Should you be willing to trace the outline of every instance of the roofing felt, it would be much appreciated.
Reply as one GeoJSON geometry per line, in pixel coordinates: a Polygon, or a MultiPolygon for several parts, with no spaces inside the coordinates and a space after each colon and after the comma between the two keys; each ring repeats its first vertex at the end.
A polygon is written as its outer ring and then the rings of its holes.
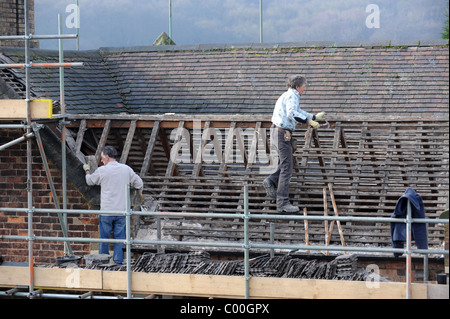
{"type": "MultiPolygon", "coordinates": [[[[305,43],[280,45],[200,46],[160,46],[129,48],[102,48],[96,51],[65,52],[65,61],[84,61],[86,66],[79,68],[66,68],[65,73],[65,96],[68,112],[105,114],[116,113],[151,114],[178,113],[185,114],[271,114],[276,99],[286,90],[286,80],[289,75],[302,74],[308,78],[308,91],[302,96],[301,105],[309,112],[325,111],[331,114],[382,116],[386,115],[413,116],[448,116],[449,102],[449,59],[448,40],[425,43],[372,43],[358,44],[305,43]]],[[[55,100],[59,100],[59,77],[57,69],[33,69],[31,83],[35,94],[43,94],[55,100]]],[[[57,61],[58,51],[33,50],[32,62],[57,61]]],[[[0,60],[10,59],[16,62],[23,60],[23,52],[19,50],[0,49],[0,60]]],[[[14,71],[17,77],[23,80],[23,72],[14,71]]]]}

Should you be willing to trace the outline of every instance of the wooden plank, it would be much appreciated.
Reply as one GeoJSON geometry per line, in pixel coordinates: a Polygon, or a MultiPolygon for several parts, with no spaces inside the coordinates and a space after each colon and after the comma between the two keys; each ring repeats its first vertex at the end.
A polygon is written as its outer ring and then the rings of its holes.
{"type": "MultiPolygon", "coordinates": [[[[205,148],[207,144],[211,134],[210,127],[211,122],[209,120],[205,125],[203,129],[203,134],[201,135],[201,139],[199,144],[198,145],[198,149],[196,149],[195,156],[193,153],[192,156],[194,159],[194,164],[191,175],[193,179],[194,178],[199,176],[201,171],[202,167],[204,152],[205,148]]],[[[216,137],[215,133],[214,135],[214,139],[216,137]]]]}
{"type": "Polygon", "coordinates": [[[88,290],[99,290],[103,289],[102,284],[103,281],[102,276],[102,271],[98,270],[87,270],[79,268],[67,269],[69,268],[34,268],[34,273],[35,287],[37,288],[41,287],[52,288],[52,287],[77,289],[88,290]]]}
{"type": "MultiPolygon", "coordinates": [[[[323,189],[323,198],[324,212],[324,216],[327,217],[328,215],[328,206],[327,193],[327,189],[325,186],[323,189]]],[[[329,237],[331,237],[331,235],[328,230],[329,230],[328,225],[329,224],[328,220],[325,220],[324,223],[325,244],[327,247],[329,242],[329,237]]],[[[328,252],[327,250],[326,255],[329,255],[329,251],[328,252]]]]}
{"type": "MultiPolygon", "coordinates": [[[[344,129],[345,128],[341,127],[341,123],[339,123],[339,138],[341,146],[341,148],[344,158],[346,165],[348,169],[348,173],[351,174],[353,174],[353,173],[351,169],[352,167],[350,160],[349,156],[348,158],[347,143],[345,138],[344,129]]],[[[353,175],[352,175],[352,179],[353,177],[353,175]]]]}
{"type": "MultiPolygon", "coordinates": [[[[245,290],[245,282],[243,277],[233,276],[221,276],[203,275],[181,274],[153,273],[132,273],[132,292],[137,293],[188,296],[211,297],[243,298],[245,290]]],[[[126,272],[109,272],[105,271],[103,274],[105,290],[116,291],[126,291],[126,272]]]]}
{"type": "MultiPolygon", "coordinates": [[[[177,130],[174,145],[170,150],[170,154],[168,159],[168,163],[165,174],[166,179],[163,181],[167,182],[165,183],[170,182],[170,177],[172,177],[176,171],[176,162],[181,145],[181,142],[184,134],[184,121],[180,121],[177,130]]],[[[169,188],[169,185],[165,184],[159,196],[160,198],[164,198],[169,188]]],[[[163,134],[163,129],[159,131],[163,134]]],[[[161,203],[160,210],[163,206],[161,203]]],[[[160,138],[164,137],[160,135],[160,138]]],[[[169,144],[168,140],[166,144],[169,144]]],[[[190,137],[189,140],[190,142],[190,137]]]]}
{"type": "Polygon", "coordinates": [[[101,158],[100,156],[102,151],[106,144],[107,140],[110,130],[111,124],[111,120],[107,120],[103,129],[102,135],[98,144],[97,149],[95,155],[96,161],[99,165],[101,158]]]}
{"type": "MultiPolygon", "coordinates": [[[[316,150],[317,154],[319,155],[321,151],[320,152],[321,147],[318,134],[316,129],[313,129],[312,132],[312,136],[316,150]]],[[[325,166],[322,156],[318,156],[318,160],[321,167],[322,173],[326,173],[325,172],[324,168],[325,166]]]]}
{"type": "MultiPolygon", "coordinates": [[[[309,238],[309,233],[308,220],[306,219],[304,220],[305,234],[305,242],[306,246],[308,246],[310,245],[309,238]]],[[[305,218],[307,215],[307,210],[306,206],[303,210],[305,218]]],[[[306,249],[306,253],[308,253],[311,251],[307,250],[306,249]]]]}
{"type": "MultiPolygon", "coordinates": [[[[302,149],[301,156],[301,161],[299,167],[299,175],[305,174],[309,159],[309,150],[311,146],[313,130],[311,127],[307,127],[309,128],[305,131],[304,139],[305,141],[302,149]]],[[[298,164],[299,160],[300,161],[298,157],[294,157],[298,164]]],[[[305,185],[303,184],[305,183],[301,182],[301,186],[305,185]]]]}
{"type": "MultiPolygon", "coordinates": [[[[50,288],[61,289],[65,288],[87,290],[103,290],[102,280],[102,270],[88,270],[80,268],[69,269],[63,268],[42,268],[34,267],[34,284],[36,289],[43,288],[50,288]]],[[[29,267],[7,266],[0,266],[0,286],[6,286],[10,287],[21,286],[29,285],[29,267]]]]}
{"type": "MultiPolygon", "coordinates": [[[[254,277],[250,279],[250,296],[253,298],[277,298],[322,299],[406,299],[406,284],[402,283],[379,283],[379,288],[372,288],[364,282],[359,282],[339,280],[324,280],[302,279],[274,278],[258,278],[254,277]]],[[[427,285],[423,284],[412,284],[412,299],[427,299],[427,285]]]]}
{"type": "MultiPolygon", "coordinates": [[[[27,105],[25,100],[18,100],[8,99],[6,100],[0,100],[0,119],[16,120],[25,119],[27,118],[27,105]]],[[[53,109],[52,100],[46,99],[41,99],[39,100],[34,100],[30,102],[31,118],[36,119],[47,119],[52,118],[53,114],[53,109]]]]}
{"type": "Polygon", "coordinates": [[[244,140],[241,134],[242,130],[242,128],[240,127],[235,129],[236,143],[237,147],[238,147],[245,167],[247,167],[248,162],[248,158],[247,153],[245,147],[244,140]]]}
{"type": "Polygon", "coordinates": [[[255,164],[256,160],[256,156],[259,138],[260,131],[261,127],[261,122],[257,122],[254,129],[252,141],[251,145],[249,148],[248,156],[247,171],[251,171],[253,165],[255,164]]]}
{"type": "Polygon", "coordinates": [[[170,151],[170,155],[169,162],[167,167],[165,176],[168,177],[173,176],[176,167],[176,163],[179,153],[178,155],[181,146],[181,142],[184,134],[185,134],[184,127],[184,121],[180,121],[176,135],[175,142],[174,140],[174,145],[170,151]]]}
{"type": "Polygon", "coordinates": [[[134,136],[136,128],[136,122],[135,120],[130,123],[130,125],[124,147],[122,152],[121,157],[119,162],[125,164],[127,164],[126,163],[131,146],[134,136]]]}
{"type": "MultiPolygon", "coordinates": [[[[336,203],[332,186],[332,183],[328,183],[328,186],[332,203],[333,208],[335,216],[338,217],[339,217],[338,211],[336,203]]],[[[336,222],[338,226],[338,229],[341,241],[342,246],[345,247],[345,243],[344,236],[342,228],[341,223],[338,219],[336,222]]],[[[332,232],[330,229],[330,237],[332,232]]]]}
{"type": "Polygon", "coordinates": [[[160,122],[156,121],[151,134],[146,152],[144,158],[140,173],[141,178],[142,177],[146,175],[150,166],[151,157],[156,143],[157,137],[159,133],[160,127],[160,122]]]}
{"type": "Polygon", "coordinates": [[[25,286],[29,284],[29,267],[5,266],[0,266],[0,286],[6,287],[25,286]]]}
{"type": "Polygon", "coordinates": [[[77,135],[76,143],[74,151],[76,155],[77,154],[80,153],[84,137],[84,134],[86,130],[86,121],[87,120],[83,119],[80,124],[80,126],[77,135]]]}
{"type": "MultiPolygon", "coordinates": [[[[392,125],[389,136],[387,142],[387,147],[386,152],[387,156],[385,160],[385,166],[390,167],[392,163],[392,158],[394,151],[396,135],[397,135],[396,126],[392,125]]],[[[384,175],[382,178],[382,187],[380,193],[380,198],[379,205],[380,205],[386,200],[386,196],[388,192],[387,188],[391,172],[392,171],[384,171],[384,175]]],[[[382,214],[384,213],[383,209],[379,208],[378,213],[378,214],[382,214]]],[[[397,122],[393,122],[394,125],[397,122]]]]}
{"type": "MultiPolygon", "coordinates": [[[[218,175],[223,177],[227,177],[226,173],[228,165],[230,162],[230,158],[232,161],[233,152],[234,138],[235,134],[236,122],[231,122],[225,141],[224,151],[222,155],[222,160],[220,164],[218,175]]],[[[222,183],[217,183],[214,187],[215,192],[212,193],[211,200],[210,209],[213,210],[217,207],[218,202],[216,197],[220,193],[221,189],[222,183]]],[[[225,184],[228,182],[224,180],[223,183],[225,184]]]]}
{"type": "MultiPolygon", "coordinates": [[[[363,281],[327,280],[252,277],[249,281],[249,292],[250,298],[278,298],[301,299],[406,299],[406,283],[393,282],[367,283],[363,281]]],[[[132,272],[131,285],[132,294],[151,294],[227,298],[243,298],[245,294],[245,279],[240,276],[226,276],[156,273],[136,273],[132,272]]],[[[127,289],[127,272],[78,269],[48,268],[34,268],[35,288],[124,293],[127,289]]],[[[28,285],[29,267],[0,266],[0,287],[12,287],[28,285]]],[[[428,288],[435,285],[412,283],[412,299],[428,299],[428,288]]]]}

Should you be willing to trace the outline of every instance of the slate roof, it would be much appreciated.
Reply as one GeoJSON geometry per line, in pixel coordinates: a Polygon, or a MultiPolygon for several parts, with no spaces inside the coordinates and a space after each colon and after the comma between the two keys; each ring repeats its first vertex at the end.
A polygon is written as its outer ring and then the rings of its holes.
{"type": "MultiPolygon", "coordinates": [[[[448,116],[449,104],[449,58],[448,39],[416,43],[298,43],[280,45],[260,44],[255,45],[161,46],[126,48],[103,48],[93,51],[65,52],[65,61],[85,61],[85,67],[65,69],[65,93],[68,113],[112,114],[117,113],[148,114],[178,113],[185,114],[271,114],[277,97],[285,90],[286,77],[293,74],[304,74],[309,80],[308,92],[301,99],[306,110],[313,112],[324,110],[331,114],[387,116],[448,116]]],[[[32,69],[32,88],[35,95],[45,94],[55,100],[59,99],[59,82],[58,69],[32,69]]],[[[33,50],[32,62],[57,61],[57,51],[33,50]]],[[[0,61],[10,60],[18,62],[23,58],[23,50],[0,48],[0,61]]],[[[13,71],[16,76],[23,81],[23,71],[13,71]]]]}
{"type": "MultiPolygon", "coordinates": [[[[103,114],[123,112],[127,112],[122,103],[122,99],[118,92],[116,79],[112,77],[105,63],[104,58],[98,51],[83,51],[79,52],[64,52],[68,56],[63,60],[66,62],[85,62],[84,67],[65,68],[65,100],[68,113],[99,113],[103,114]]],[[[49,98],[55,101],[59,101],[60,97],[59,68],[31,68],[31,84],[32,96],[36,97],[49,98]]],[[[24,63],[23,49],[0,49],[0,63],[24,63]]],[[[45,50],[31,50],[31,61],[35,63],[44,62],[58,62],[58,52],[45,50]]],[[[9,83],[14,82],[10,77],[15,77],[15,80],[25,84],[25,74],[23,69],[7,69],[9,76],[9,83]]],[[[24,98],[23,89],[16,88],[16,90],[20,98],[24,98]]],[[[0,73],[5,72],[0,69],[0,73]]]]}

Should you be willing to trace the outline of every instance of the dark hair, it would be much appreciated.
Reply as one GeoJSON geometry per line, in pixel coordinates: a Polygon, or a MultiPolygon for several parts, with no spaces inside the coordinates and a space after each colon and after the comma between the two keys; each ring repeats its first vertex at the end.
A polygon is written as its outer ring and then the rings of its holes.
{"type": "Polygon", "coordinates": [[[300,87],[304,84],[308,82],[307,81],[305,77],[299,75],[295,75],[290,77],[289,78],[287,83],[287,87],[289,88],[293,88],[294,90],[297,86],[301,86],[300,87]]]}
{"type": "Polygon", "coordinates": [[[118,155],[118,154],[117,150],[114,147],[110,146],[105,146],[102,151],[104,155],[108,155],[111,158],[116,159],[118,155]]]}

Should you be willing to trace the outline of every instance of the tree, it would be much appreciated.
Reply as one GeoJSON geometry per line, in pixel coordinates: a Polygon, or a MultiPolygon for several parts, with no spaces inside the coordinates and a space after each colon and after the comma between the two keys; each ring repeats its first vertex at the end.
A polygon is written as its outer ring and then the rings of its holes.
{"type": "Polygon", "coordinates": [[[449,8],[448,6],[445,14],[447,19],[446,19],[444,23],[445,23],[444,28],[444,32],[442,32],[442,39],[449,39],[449,8]]]}

